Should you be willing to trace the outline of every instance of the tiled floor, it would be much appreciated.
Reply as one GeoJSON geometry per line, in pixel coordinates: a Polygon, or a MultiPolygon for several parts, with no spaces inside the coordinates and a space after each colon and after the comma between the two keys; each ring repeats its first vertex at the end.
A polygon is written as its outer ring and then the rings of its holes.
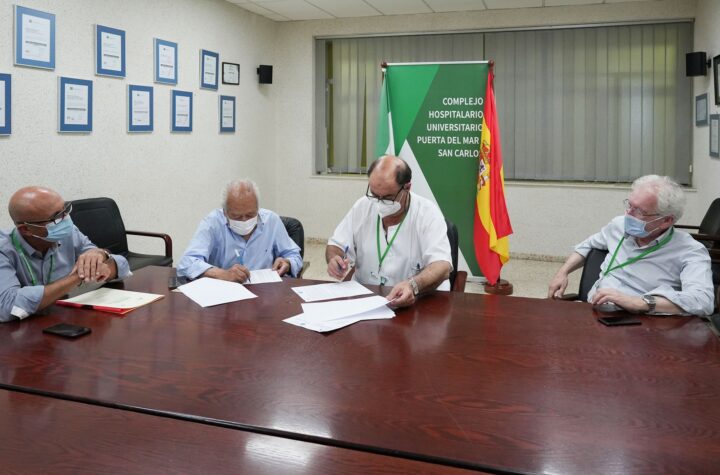
{"type": "MultiPolygon", "coordinates": [[[[515,296],[538,298],[545,298],[547,294],[547,286],[561,264],[560,262],[550,262],[521,259],[512,259],[502,268],[502,278],[507,280],[513,284],[515,296]]],[[[303,277],[310,279],[328,279],[324,255],[326,245],[315,242],[306,242],[305,259],[310,265],[303,277]]],[[[571,277],[567,292],[576,292],[579,284],[580,271],[576,271],[571,277]]],[[[482,283],[468,282],[465,291],[472,293],[484,293],[482,283]]]]}

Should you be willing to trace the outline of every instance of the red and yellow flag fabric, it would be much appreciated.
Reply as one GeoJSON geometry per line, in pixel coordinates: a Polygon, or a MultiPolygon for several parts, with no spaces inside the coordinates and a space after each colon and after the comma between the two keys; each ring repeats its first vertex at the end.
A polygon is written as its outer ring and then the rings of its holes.
{"type": "Polygon", "coordinates": [[[488,76],[480,144],[480,153],[473,235],[474,247],[478,264],[484,276],[491,285],[495,285],[499,279],[502,266],[509,260],[508,236],[513,233],[506,205],[504,191],[504,182],[502,157],[493,83],[494,75],[491,67],[488,76]]]}

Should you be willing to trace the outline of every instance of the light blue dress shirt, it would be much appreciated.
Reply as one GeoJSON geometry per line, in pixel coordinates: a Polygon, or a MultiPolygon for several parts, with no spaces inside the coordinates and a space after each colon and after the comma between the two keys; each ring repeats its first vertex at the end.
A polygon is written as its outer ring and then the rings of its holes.
{"type": "Polygon", "coordinates": [[[282,222],[277,214],[265,209],[259,208],[257,226],[248,241],[231,230],[221,207],[210,212],[200,223],[185,253],[178,263],[177,275],[194,279],[200,276],[212,267],[227,269],[236,264],[241,264],[251,270],[271,268],[276,258],[281,257],[290,260],[290,274],[295,277],[302,268],[302,260],[299,247],[289,236],[282,222]]]}
{"type": "MultiPolygon", "coordinates": [[[[632,296],[653,295],[665,297],[687,313],[693,315],[708,315],[713,312],[714,302],[714,295],[709,253],[705,247],[686,232],[675,229],[671,239],[664,245],[636,262],[610,272],[607,276],[603,275],[609,264],[613,254],[624,235],[624,216],[618,216],[598,232],[576,246],[575,251],[585,257],[592,248],[608,250],[608,254],[601,266],[601,272],[597,281],[587,296],[589,301],[599,288],[611,288],[632,296]]],[[[626,262],[666,238],[673,228],[670,228],[655,240],[646,246],[639,246],[633,237],[627,236],[620,246],[613,266],[626,262]]]]}
{"type": "MultiPolygon", "coordinates": [[[[44,286],[68,275],[81,254],[96,247],[75,225],[72,234],[61,241],[43,255],[24,240],[15,228],[11,232],[0,231],[0,322],[6,322],[16,318],[24,318],[36,312],[43,296],[44,286]],[[22,250],[22,254],[18,252],[13,242],[13,235],[22,250]],[[26,257],[32,273],[28,269],[21,254],[26,257]]],[[[117,255],[110,255],[116,262],[118,277],[121,279],[131,275],[128,262],[124,257],[117,255]]]]}

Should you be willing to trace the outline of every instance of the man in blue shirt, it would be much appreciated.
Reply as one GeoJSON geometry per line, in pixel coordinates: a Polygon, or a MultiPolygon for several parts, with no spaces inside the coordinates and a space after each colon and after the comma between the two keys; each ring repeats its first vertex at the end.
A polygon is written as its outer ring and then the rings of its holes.
{"type": "Polygon", "coordinates": [[[292,241],[277,213],[258,207],[259,192],[256,184],[249,180],[239,180],[231,183],[226,187],[222,208],[215,209],[203,219],[178,265],[177,272],[179,276],[191,278],[208,277],[243,283],[249,279],[251,270],[271,268],[281,275],[288,273],[295,277],[303,266],[299,246],[292,241]]]}
{"type": "Polygon", "coordinates": [[[118,277],[123,278],[131,274],[126,258],[98,248],[74,226],[69,215],[72,207],[55,191],[40,187],[26,187],[15,192],[9,202],[9,213],[16,226],[9,232],[0,231],[0,322],[6,322],[17,318],[22,319],[49,306],[83,282],[100,282],[118,277]]]}

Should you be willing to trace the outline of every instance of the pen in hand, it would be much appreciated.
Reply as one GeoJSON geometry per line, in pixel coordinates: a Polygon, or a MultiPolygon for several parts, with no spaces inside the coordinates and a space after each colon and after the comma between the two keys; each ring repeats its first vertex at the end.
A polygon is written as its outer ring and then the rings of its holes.
{"type": "MultiPolygon", "coordinates": [[[[234,251],[237,259],[240,265],[243,265],[240,252],[239,253],[238,249],[235,249],[234,251]]],[[[248,273],[247,283],[251,283],[250,276],[248,273]]]]}

